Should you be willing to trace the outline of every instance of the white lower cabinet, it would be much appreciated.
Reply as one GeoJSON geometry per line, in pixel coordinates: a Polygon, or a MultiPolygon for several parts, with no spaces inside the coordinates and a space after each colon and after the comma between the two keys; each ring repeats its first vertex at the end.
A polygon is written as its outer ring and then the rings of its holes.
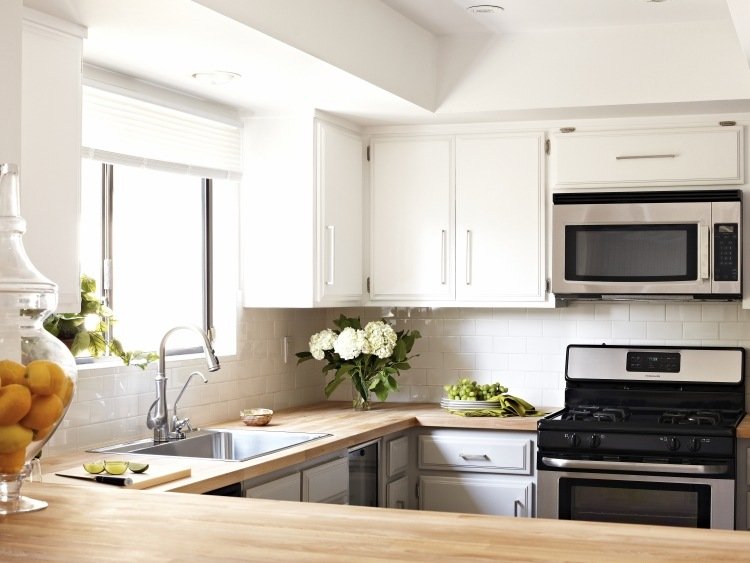
{"type": "Polygon", "coordinates": [[[328,461],[316,460],[284,470],[253,479],[248,480],[243,483],[244,494],[246,498],[324,503],[331,504],[348,504],[349,492],[348,467],[348,458],[343,454],[339,454],[345,457],[337,457],[328,461]]]}
{"type": "Polygon", "coordinates": [[[409,484],[409,434],[395,434],[383,437],[383,447],[384,457],[380,463],[380,471],[382,482],[385,483],[384,490],[385,495],[381,505],[387,508],[408,509],[413,507],[409,498],[410,489],[409,484]]]}
{"type": "Polygon", "coordinates": [[[530,517],[535,515],[535,483],[534,458],[536,433],[530,432],[508,432],[502,431],[441,429],[420,432],[417,437],[417,453],[416,468],[418,475],[416,495],[418,508],[424,510],[530,517]]]}
{"type": "Polygon", "coordinates": [[[455,476],[424,476],[419,478],[419,509],[424,510],[529,517],[531,513],[533,489],[532,482],[528,480],[520,481],[493,475],[461,475],[455,476]]]}
{"type": "Polygon", "coordinates": [[[408,508],[408,497],[409,493],[408,478],[406,475],[386,484],[386,495],[385,506],[388,508],[392,508],[403,509],[408,508]]]}

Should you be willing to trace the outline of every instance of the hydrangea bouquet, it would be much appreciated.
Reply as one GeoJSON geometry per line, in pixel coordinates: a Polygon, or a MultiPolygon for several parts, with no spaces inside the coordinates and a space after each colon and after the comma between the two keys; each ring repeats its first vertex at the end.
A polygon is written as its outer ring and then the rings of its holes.
{"type": "Polygon", "coordinates": [[[299,363],[312,359],[327,361],[321,370],[324,374],[330,371],[334,372],[333,379],[326,384],[325,391],[326,397],[330,396],[334,391],[346,378],[350,378],[353,386],[354,408],[368,409],[370,396],[373,392],[381,401],[385,400],[390,392],[399,389],[395,376],[399,375],[401,370],[409,369],[409,354],[416,339],[421,337],[418,331],[396,331],[384,320],[368,322],[363,330],[359,318],[348,318],[342,315],[334,323],[338,330],[327,329],[312,335],[309,342],[309,352],[296,353],[299,363]]]}

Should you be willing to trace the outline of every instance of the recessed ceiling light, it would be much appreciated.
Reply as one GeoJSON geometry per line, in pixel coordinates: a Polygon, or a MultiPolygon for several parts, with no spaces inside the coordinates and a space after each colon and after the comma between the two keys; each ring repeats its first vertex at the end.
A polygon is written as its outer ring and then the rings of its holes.
{"type": "Polygon", "coordinates": [[[194,73],[192,77],[202,83],[214,85],[221,85],[226,84],[236,79],[241,78],[241,75],[237,73],[226,71],[211,71],[209,72],[202,72],[194,73]]]}
{"type": "Polygon", "coordinates": [[[481,4],[477,5],[467,6],[468,11],[474,14],[500,14],[505,9],[501,6],[488,4],[481,4]]]}

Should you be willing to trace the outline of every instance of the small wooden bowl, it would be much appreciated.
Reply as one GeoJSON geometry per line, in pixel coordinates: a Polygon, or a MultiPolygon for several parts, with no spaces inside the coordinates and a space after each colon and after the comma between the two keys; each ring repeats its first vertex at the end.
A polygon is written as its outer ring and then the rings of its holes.
{"type": "Polygon", "coordinates": [[[241,419],[244,424],[250,426],[263,426],[269,423],[273,414],[273,410],[262,408],[254,408],[252,409],[245,409],[240,412],[241,419]]]}

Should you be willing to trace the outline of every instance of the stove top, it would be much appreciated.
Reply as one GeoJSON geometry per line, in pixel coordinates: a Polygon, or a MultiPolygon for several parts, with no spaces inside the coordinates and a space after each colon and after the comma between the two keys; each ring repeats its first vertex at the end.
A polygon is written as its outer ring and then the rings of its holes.
{"type": "Polygon", "coordinates": [[[726,427],[736,427],[743,413],[737,411],[727,412],[717,410],[699,409],[634,409],[625,407],[607,406],[578,406],[565,409],[551,416],[551,420],[582,422],[590,423],[594,425],[601,423],[627,423],[640,424],[697,426],[726,427]]]}

